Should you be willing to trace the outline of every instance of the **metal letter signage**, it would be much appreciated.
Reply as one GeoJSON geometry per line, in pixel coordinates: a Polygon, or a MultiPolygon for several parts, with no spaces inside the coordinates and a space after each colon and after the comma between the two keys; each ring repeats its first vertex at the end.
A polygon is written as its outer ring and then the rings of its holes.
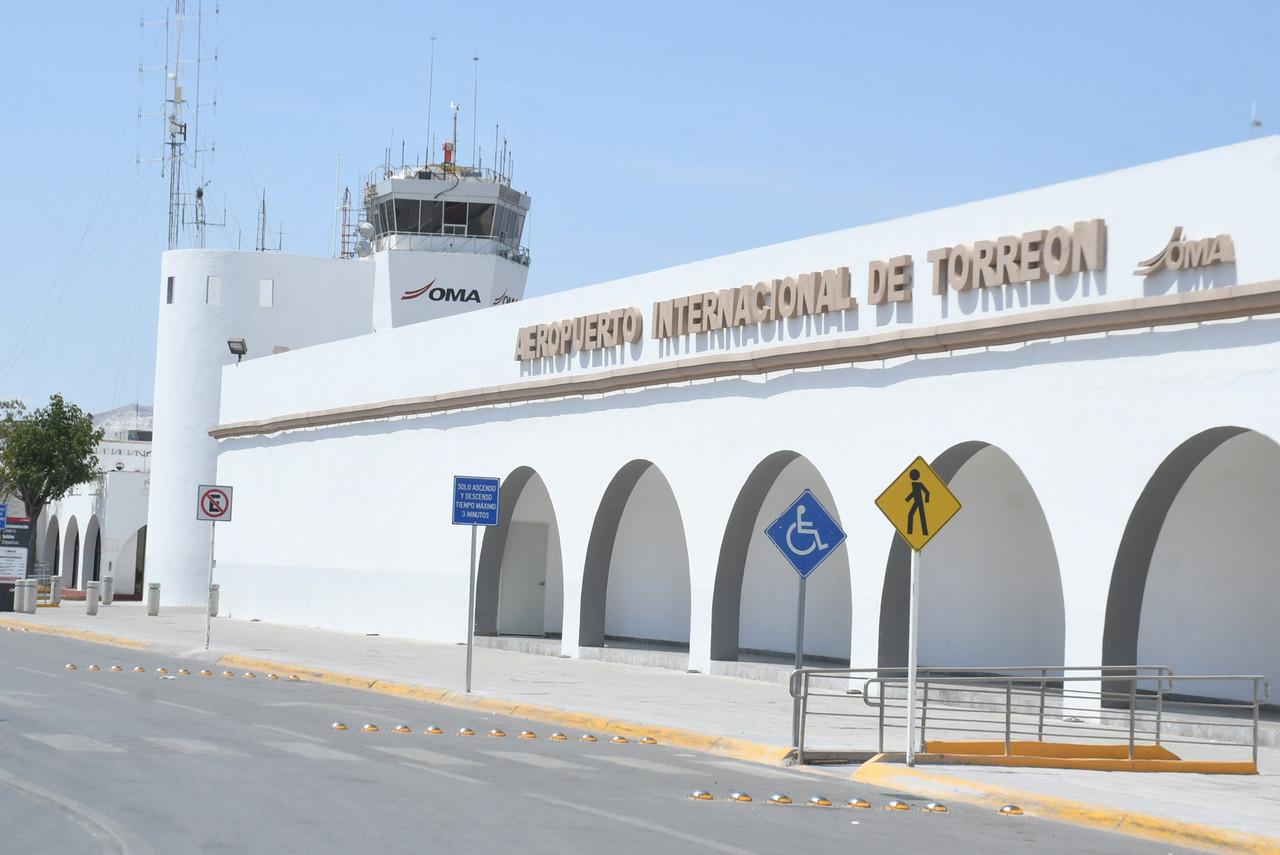
{"type": "Polygon", "coordinates": [[[1139,263],[1134,275],[1150,276],[1162,270],[1170,270],[1174,271],[1208,266],[1221,263],[1235,263],[1234,245],[1230,236],[1226,234],[1194,241],[1182,240],[1183,228],[1179,226],[1174,228],[1168,243],[1159,253],[1139,263]]]}
{"type": "Polygon", "coordinates": [[[945,484],[921,457],[917,457],[889,486],[876,500],[876,504],[914,551],[920,551],[961,508],[960,502],[945,484]]]}
{"type": "Polygon", "coordinates": [[[233,488],[229,486],[209,485],[199,485],[198,490],[197,521],[230,522],[232,515],[232,500],[233,488]]]}

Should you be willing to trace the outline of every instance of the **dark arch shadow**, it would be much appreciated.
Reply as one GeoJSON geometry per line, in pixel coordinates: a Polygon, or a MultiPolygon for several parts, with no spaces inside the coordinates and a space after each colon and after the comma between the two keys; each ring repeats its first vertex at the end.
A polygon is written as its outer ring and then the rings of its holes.
{"type": "Polygon", "coordinates": [[[594,518],[585,559],[580,603],[579,646],[598,647],[605,645],[606,607],[610,568],[619,527],[630,499],[640,479],[654,464],[649,460],[637,459],[625,464],[613,478],[606,490],[594,518]]]}
{"type": "Polygon", "coordinates": [[[756,521],[764,501],[773,485],[786,467],[801,456],[797,451],[783,450],[769,455],[752,470],[736,499],[727,522],[718,561],[713,590],[711,629],[711,660],[736,661],[739,657],[740,624],[742,591],[748,550],[756,521]]]}
{"type": "MultiPolygon", "coordinates": [[[[1243,427],[1223,426],[1204,431],[1185,441],[1165,458],[1142,491],[1126,524],[1113,568],[1104,621],[1102,660],[1105,666],[1136,666],[1140,618],[1151,561],[1169,510],[1190,475],[1208,456],[1225,442],[1248,431],[1243,427]]],[[[1108,690],[1120,685],[1105,685],[1108,690]]]]}
{"type": "MultiPolygon", "coordinates": [[[[910,571],[911,551],[909,545],[895,533],[893,537],[883,583],[879,624],[879,635],[877,660],[879,668],[901,668],[907,666],[907,655],[909,627],[906,618],[910,603],[910,571]]],[[[932,462],[931,466],[944,482],[949,483],[963,466],[975,455],[991,445],[985,441],[971,440],[953,446],[932,462]]]]}
{"type": "Polygon", "coordinates": [[[499,524],[485,530],[477,566],[477,573],[474,629],[476,635],[498,635],[497,626],[501,566],[515,508],[524,489],[537,473],[532,467],[522,466],[512,471],[501,483],[499,499],[499,524]]]}

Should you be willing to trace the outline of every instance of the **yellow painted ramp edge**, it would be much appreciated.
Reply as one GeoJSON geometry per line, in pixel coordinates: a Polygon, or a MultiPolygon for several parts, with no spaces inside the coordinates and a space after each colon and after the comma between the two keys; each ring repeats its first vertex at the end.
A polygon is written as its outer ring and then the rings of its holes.
{"type": "Polygon", "coordinates": [[[791,752],[791,748],[665,726],[654,725],[490,697],[478,696],[451,690],[407,684],[344,674],[306,666],[228,654],[219,659],[219,664],[268,671],[294,673],[310,681],[378,692],[394,696],[531,720],[564,727],[637,737],[649,735],[662,744],[702,751],[745,761],[777,765],[791,752]]]}
{"type": "Polygon", "coordinates": [[[967,780],[954,775],[921,770],[884,762],[879,755],[860,767],[851,777],[855,782],[898,789],[932,798],[945,799],[996,809],[1005,804],[1017,804],[1028,815],[1165,843],[1212,851],[1256,855],[1280,855],[1280,839],[1103,806],[1094,805],[1049,795],[1003,788],[967,780]]]}
{"type": "Polygon", "coordinates": [[[69,638],[102,644],[137,650],[147,649],[148,643],[137,640],[84,630],[61,627],[47,626],[30,621],[0,618],[0,627],[19,629],[26,631],[69,638]]]}

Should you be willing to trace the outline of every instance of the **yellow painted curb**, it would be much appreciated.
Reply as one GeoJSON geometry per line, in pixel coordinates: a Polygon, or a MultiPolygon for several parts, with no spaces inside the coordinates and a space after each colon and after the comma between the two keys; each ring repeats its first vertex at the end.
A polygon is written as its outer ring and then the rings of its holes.
{"type": "Polygon", "coordinates": [[[586,731],[603,731],[634,737],[651,736],[662,744],[702,751],[745,761],[773,765],[779,764],[791,751],[790,747],[770,745],[678,728],[646,724],[550,707],[466,694],[451,690],[413,685],[337,673],[315,668],[228,654],[219,660],[220,664],[249,668],[293,672],[315,682],[373,691],[389,695],[508,716],[586,731]]]}
{"type": "Polygon", "coordinates": [[[7,619],[0,618],[0,626],[26,629],[33,632],[125,648],[136,650],[146,649],[149,645],[145,642],[84,630],[47,626],[31,621],[7,619]]]}
{"type": "Polygon", "coordinates": [[[883,762],[881,754],[862,765],[851,777],[855,782],[903,790],[931,798],[946,799],[997,809],[1004,804],[1017,803],[1028,815],[1160,842],[1205,849],[1210,851],[1262,855],[1280,855],[1280,839],[1095,805],[1038,793],[1006,789],[945,774],[920,770],[883,762]]]}

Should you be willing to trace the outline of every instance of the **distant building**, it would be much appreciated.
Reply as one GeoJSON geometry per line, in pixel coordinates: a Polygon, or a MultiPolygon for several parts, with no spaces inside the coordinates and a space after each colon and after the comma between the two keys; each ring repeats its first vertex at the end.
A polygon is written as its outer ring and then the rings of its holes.
{"type": "Polygon", "coordinates": [[[66,588],[81,591],[87,581],[99,581],[112,574],[118,595],[141,594],[145,568],[147,509],[151,472],[152,409],[137,405],[130,405],[94,415],[94,424],[105,431],[104,441],[96,448],[100,473],[94,480],[77,485],[67,495],[49,505],[36,525],[37,575],[60,576],[66,588]]]}

